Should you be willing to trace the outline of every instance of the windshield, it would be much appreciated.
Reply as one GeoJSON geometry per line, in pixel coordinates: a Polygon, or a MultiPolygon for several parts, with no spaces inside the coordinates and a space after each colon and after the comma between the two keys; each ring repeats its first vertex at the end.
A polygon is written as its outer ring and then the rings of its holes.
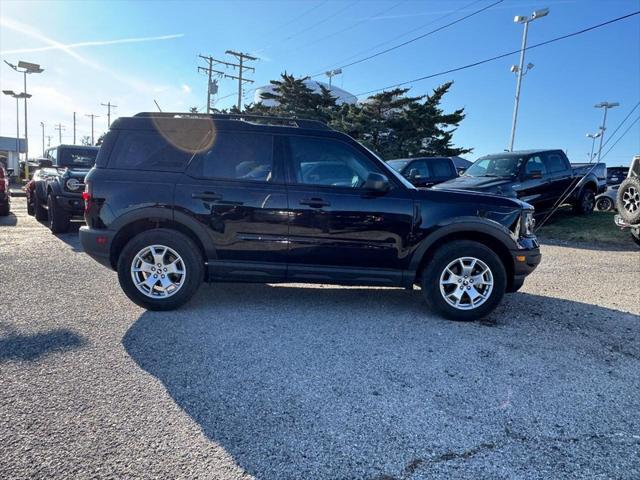
{"type": "Polygon", "coordinates": [[[92,148],[74,148],[72,149],[60,149],[60,156],[57,165],[61,167],[78,168],[90,168],[94,166],[97,157],[98,149],[92,148]]]}
{"type": "Polygon", "coordinates": [[[465,171],[464,176],[481,177],[508,177],[517,175],[520,168],[523,162],[523,158],[514,156],[507,156],[503,157],[487,157],[479,159],[465,171]]]}

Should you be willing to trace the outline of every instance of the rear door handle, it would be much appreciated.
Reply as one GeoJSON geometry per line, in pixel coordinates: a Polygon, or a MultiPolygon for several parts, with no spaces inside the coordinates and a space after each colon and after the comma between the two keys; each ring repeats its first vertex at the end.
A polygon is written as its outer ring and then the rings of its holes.
{"type": "Polygon", "coordinates": [[[222,200],[223,196],[214,192],[206,191],[205,192],[195,193],[192,194],[192,198],[196,199],[209,200],[222,200]]]}
{"type": "Polygon", "coordinates": [[[306,205],[311,207],[312,208],[320,208],[330,206],[330,202],[324,200],[320,198],[305,198],[307,199],[302,199],[299,203],[302,205],[306,205]]]}

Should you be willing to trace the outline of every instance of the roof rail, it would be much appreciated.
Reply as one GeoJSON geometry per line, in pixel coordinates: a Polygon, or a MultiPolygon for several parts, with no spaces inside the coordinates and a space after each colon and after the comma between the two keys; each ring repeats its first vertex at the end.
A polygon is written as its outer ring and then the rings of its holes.
{"type": "Polygon", "coordinates": [[[320,130],[331,130],[331,128],[321,121],[316,120],[302,119],[291,117],[285,117],[269,116],[246,114],[241,113],[237,114],[230,113],[224,114],[210,114],[182,112],[141,112],[133,116],[144,117],[149,118],[153,117],[170,118],[210,118],[220,120],[228,120],[241,121],[254,124],[263,125],[279,126],[320,130]]]}

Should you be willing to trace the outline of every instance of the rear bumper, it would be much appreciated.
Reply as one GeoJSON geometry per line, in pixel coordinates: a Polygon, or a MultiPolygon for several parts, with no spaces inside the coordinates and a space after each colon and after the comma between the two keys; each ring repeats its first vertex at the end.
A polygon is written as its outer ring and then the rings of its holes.
{"type": "Polygon", "coordinates": [[[8,193],[6,192],[0,192],[0,205],[8,205],[10,202],[10,197],[8,193]]]}
{"type": "Polygon", "coordinates": [[[110,254],[112,241],[116,233],[108,230],[98,230],[92,229],[86,226],[82,226],[79,231],[79,235],[81,244],[85,253],[102,265],[112,269],[111,258],[110,254]]]}

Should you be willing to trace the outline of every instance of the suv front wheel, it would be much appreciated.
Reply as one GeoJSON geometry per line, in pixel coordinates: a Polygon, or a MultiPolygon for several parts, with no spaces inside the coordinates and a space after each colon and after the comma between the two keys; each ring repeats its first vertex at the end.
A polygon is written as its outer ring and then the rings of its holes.
{"type": "Polygon", "coordinates": [[[438,249],[432,259],[426,266],[422,276],[421,286],[424,297],[431,308],[446,318],[464,321],[480,319],[489,313],[500,303],[506,288],[506,274],[504,266],[497,254],[485,245],[474,241],[458,240],[446,244],[438,249]]]}
{"type": "Polygon", "coordinates": [[[198,289],[204,277],[204,261],[193,241],[182,233],[167,229],[154,229],[142,233],[134,237],[126,244],[119,257],[117,266],[119,282],[124,292],[134,303],[149,310],[170,310],[178,308],[189,300],[198,289]]]}

